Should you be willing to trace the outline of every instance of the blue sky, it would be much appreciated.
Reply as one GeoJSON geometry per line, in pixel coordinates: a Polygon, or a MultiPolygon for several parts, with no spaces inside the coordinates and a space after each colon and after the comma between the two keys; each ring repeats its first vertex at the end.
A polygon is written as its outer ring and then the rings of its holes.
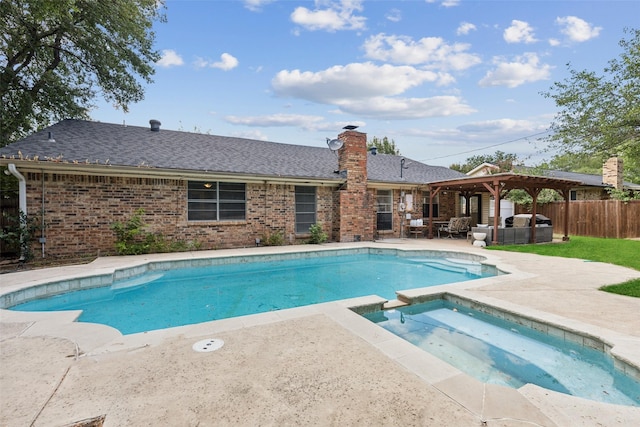
{"type": "Polygon", "coordinates": [[[355,124],[369,136],[394,140],[402,155],[428,164],[448,166],[474,155],[492,154],[497,150],[516,154],[529,165],[551,157],[552,153],[535,154],[546,147],[538,138],[544,135],[556,110],[554,103],[539,94],[568,75],[566,64],[600,73],[610,59],[618,57],[625,27],[638,28],[640,1],[562,1],[418,0],[396,1],[323,0],[309,1],[279,0],[166,0],[166,23],[155,24],[156,48],[164,55],[157,65],[154,83],[146,86],[145,101],[130,105],[128,113],[102,102],[90,113],[94,120],[148,127],[149,118],[161,120],[163,129],[191,131],[303,145],[324,146],[326,138],[335,138],[345,124],[355,124]]]}

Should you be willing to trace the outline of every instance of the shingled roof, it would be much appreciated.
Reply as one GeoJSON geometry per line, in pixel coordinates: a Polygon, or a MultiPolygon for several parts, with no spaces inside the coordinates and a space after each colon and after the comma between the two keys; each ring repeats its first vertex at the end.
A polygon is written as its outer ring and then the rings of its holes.
{"type": "MultiPolygon", "coordinates": [[[[604,183],[602,175],[581,173],[558,170],[545,170],[540,173],[547,177],[564,179],[578,181],[584,186],[608,188],[612,186],[611,185],[604,183]]],[[[626,188],[636,190],[640,189],[640,185],[625,180],[622,185],[626,188]]],[[[534,168],[520,167],[519,170],[530,171],[536,170],[534,168]]]]}
{"type": "MultiPolygon", "coordinates": [[[[152,131],[149,127],[131,126],[79,120],[65,120],[0,149],[0,159],[28,159],[43,162],[61,162],[129,167],[141,167],[168,170],[240,175],[320,180],[340,180],[340,176],[335,173],[338,163],[337,154],[322,146],[316,147],[270,142],[240,138],[167,130],[152,131]],[[49,142],[49,134],[55,140],[49,142]]],[[[421,184],[465,176],[460,173],[444,167],[427,165],[407,158],[400,178],[402,156],[368,154],[368,176],[370,182],[414,184],[421,184]]]]}

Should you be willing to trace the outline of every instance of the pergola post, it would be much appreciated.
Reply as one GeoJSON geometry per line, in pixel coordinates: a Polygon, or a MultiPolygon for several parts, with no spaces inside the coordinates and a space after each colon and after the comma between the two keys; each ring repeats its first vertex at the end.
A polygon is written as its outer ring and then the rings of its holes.
{"type": "Polygon", "coordinates": [[[564,241],[569,241],[569,234],[568,236],[569,229],[569,225],[568,220],[569,216],[569,212],[570,200],[569,195],[568,193],[565,197],[565,205],[564,226],[564,235],[562,239],[564,241]]]}
{"type": "Polygon", "coordinates": [[[493,187],[487,183],[482,183],[483,185],[489,192],[494,198],[494,220],[492,238],[492,244],[497,246],[498,242],[498,232],[500,212],[500,180],[493,180],[493,187]]]}
{"type": "Polygon", "coordinates": [[[532,218],[530,222],[530,243],[536,243],[536,233],[537,211],[537,198],[542,188],[532,187],[524,187],[525,191],[532,197],[532,218]]]}
{"type": "Polygon", "coordinates": [[[563,223],[564,233],[562,241],[569,241],[570,239],[568,234],[569,232],[569,227],[568,220],[569,216],[570,196],[570,187],[565,187],[557,190],[565,200],[565,205],[563,223]]]}
{"type": "Polygon", "coordinates": [[[433,201],[439,192],[441,188],[442,187],[438,187],[432,188],[430,186],[429,197],[429,206],[428,229],[428,237],[429,239],[433,239],[433,201]]]}

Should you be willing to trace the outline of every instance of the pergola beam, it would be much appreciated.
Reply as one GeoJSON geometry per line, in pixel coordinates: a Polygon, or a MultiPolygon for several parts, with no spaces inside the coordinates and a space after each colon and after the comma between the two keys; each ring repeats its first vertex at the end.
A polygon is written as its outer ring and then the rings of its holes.
{"type": "MultiPolygon", "coordinates": [[[[535,242],[536,236],[535,223],[536,223],[537,199],[542,189],[549,188],[557,191],[565,200],[564,223],[564,235],[563,240],[569,240],[568,233],[569,199],[570,189],[583,184],[579,181],[510,173],[504,173],[474,177],[469,177],[429,183],[431,205],[434,197],[440,190],[451,191],[456,191],[466,197],[478,192],[488,192],[494,197],[494,230],[492,244],[498,244],[497,230],[499,225],[501,192],[516,189],[523,189],[533,198],[531,229],[531,242],[535,242]]],[[[433,238],[432,223],[432,213],[430,208],[429,223],[429,238],[433,238]]]]}

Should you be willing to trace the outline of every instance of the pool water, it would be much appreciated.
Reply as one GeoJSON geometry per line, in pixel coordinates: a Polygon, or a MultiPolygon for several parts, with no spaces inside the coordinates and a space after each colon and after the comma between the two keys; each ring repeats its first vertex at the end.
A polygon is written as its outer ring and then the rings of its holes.
{"type": "Polygon", "coordinates": [[[634,406],[640,406],[640,383],[614,368],[612,358],[600,351],[540,332],[534,329],[439,299],[431,302],[363,315],[370,320],[482,382],[503,385],[515,388],[531,383],[554,391],[603,402],[634,406]]]}
{"type": "Polygon", "coordinates": [[[203,267],[166,270],[153,270],[140,276],[116,282],[108,286],[66,293],[13,306],[12,310],[41,311],[82,310],[79,321],[110,325],[124,334],[128,334],[301,306],[367,295],[376,295],[389,299],[395,299],[395,291],[457,282],[493,276],[499,273],[494,267],[464,260],[410,256],[365,253],[359,254],[308,257],[301,259],[284,259],[272,261],[239,262],[203,267]]]}

